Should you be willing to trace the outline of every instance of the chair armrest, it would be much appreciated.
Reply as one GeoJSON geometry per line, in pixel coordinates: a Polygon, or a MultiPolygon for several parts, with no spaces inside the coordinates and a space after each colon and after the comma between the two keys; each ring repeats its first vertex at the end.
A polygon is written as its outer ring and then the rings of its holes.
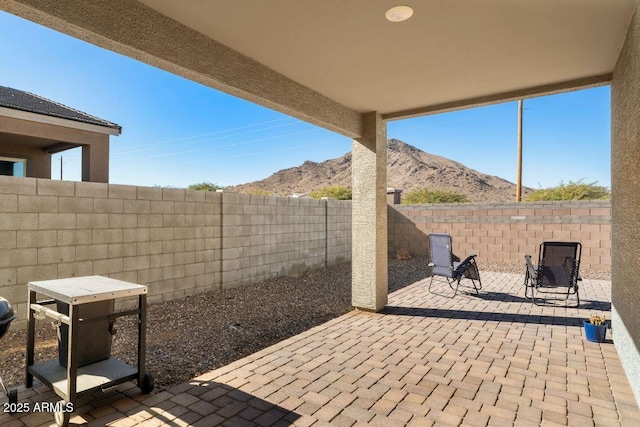
{"type": "Polygon", "coordinates": [[[467,256],[460,264],[460,265],[464,265],[467,264],[477,256],[476,254],[474,254],[467,256]]]}
{"type": "Polygon", "coordinates": [[[453,262],[454,270],[460,272],[465,271],[472,262],[476,256],[475,254],[471,255],[470,255],[461,262],[453,262]]]}

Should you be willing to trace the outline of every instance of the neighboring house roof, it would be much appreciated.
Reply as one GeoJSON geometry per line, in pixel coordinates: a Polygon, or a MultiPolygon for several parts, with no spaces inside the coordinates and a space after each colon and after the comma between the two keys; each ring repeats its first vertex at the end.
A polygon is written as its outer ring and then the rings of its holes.
{"type": "Polygon", "coordinates": [[[7,87],[0,86],[0,107],[8,108],[38,114],[65,119],[105,127],[116,129],[121,132],[122,127],[116,124],[99,118],[56,102],[31,93],[7,87]]]}

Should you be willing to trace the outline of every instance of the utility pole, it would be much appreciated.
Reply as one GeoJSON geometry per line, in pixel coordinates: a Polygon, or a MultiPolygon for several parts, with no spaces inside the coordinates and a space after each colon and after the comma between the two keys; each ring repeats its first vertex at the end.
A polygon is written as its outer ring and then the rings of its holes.
{"type": "Polygon", "coordinates": [[[518,100],[518,130],[517,153],[517,172],[516,195],[516,202],[521,202],[522,190],[522,147],[523,125],[523,100],[518,100]]]}
{"type": "Polygon", "coordinates": [[[60,161],[60,180],[63,180],[63,157],[61,154],[60,161]]]}

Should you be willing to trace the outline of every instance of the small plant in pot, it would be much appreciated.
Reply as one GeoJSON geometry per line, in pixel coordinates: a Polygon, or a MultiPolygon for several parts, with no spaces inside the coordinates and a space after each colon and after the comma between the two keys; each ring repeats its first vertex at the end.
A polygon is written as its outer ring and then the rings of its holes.
{"type": "Polygon", "coordinates": [[[584,321],[584,325],[585,335],[587,340],[593,342],[597,342],[601,343],[605,341],[606,337],[607,328],[606,319],[604,315],[592,315],[588,321],[584,321]]]}

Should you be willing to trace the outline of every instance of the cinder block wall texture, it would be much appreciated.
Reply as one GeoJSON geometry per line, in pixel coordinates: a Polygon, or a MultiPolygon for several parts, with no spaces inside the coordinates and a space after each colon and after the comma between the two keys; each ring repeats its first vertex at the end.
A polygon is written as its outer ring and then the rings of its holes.
{"type": "Polygon", "coordinates": [[[19,313],[13,327],[25,327],[27,282],[77,276],[99,275],[149,285],[149,302],[159,302],[205,291],[237,286],[277,276],[294,274],[330,263],[350,260],[351,204],[347,202],[253,196],[234,193],[224,193],[26,178],[0,177],[0,295],[10,300],[19,313]]]}
{"type": "Polygon", "coordinates": [[[273,197],[233,193],[216,193],[222,197],[222,263],[221,270],[224,287],[236,286],[282,275],[295,275],[315,267],[351,259],[351,203],[332,200],[318,200],[303,198],[273,197]]]}
{"type": "Polygon", "coordinates": [[[458,204],[396,205],[391,208],[389,214],[389,248],[391,254],[401,248],[406,248],[414,254],[426,255],[428,251],[428,233],[447,233],[452,236],[454,253],[464,256],[473,253],[478,254],[478,262],[493,262],[524,265],[524,254],[537,256],[540,243],[545,240],[559,240],[578,241],[582,243],[582,268],[609,272],[611,264],[611,206],[609,201],[577,201],[573,202],[527,202],[508,204],[484,204],[468,203],[458,204]]]}

